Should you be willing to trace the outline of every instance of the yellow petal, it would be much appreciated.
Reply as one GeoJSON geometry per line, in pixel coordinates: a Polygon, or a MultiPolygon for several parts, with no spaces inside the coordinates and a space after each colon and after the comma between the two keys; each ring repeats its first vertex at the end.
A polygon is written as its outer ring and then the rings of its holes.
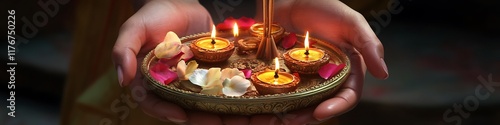
{"type": "Polygon", "coordinates": [[[222,88],[223,88],[222,84],[222,80],[216,79],[218,80],[213,81],[213,83],[212,84],[208,84],[207,86],[202,87],[202,89],[200,93],[204,94],[213,95],[221,95],[222,93],[222,88]]]}
{"type": "Polygon", "coordinates": [[[194,60],[189,62],[188,62],[185,72],[186,73],[186,77],[188,77],[192,74],[194,70],[198,68],[199,64],[194,60]]]}
{"type": "Polygon", "coordinates": [[[181,52],[181,44],[180,40],[177,35],[173,32],[168,32],[163,42],[160,43],[155,47],[154,52],[156,57],[159,58],[171,58],[175,56],[181,52]]]}
{"type": "Polygon", "coordinates": [[[180,80],[188,80],[189,77],[185,74],[187,74],[186,71],[186,64],[184,60],[182,60],[177,64],[177,68],[176,66],[177,70],[176,71],[178,76],[180,80]]]}
{"type": "Polygon", "coordinates": [[[181,42],[179,38],[175,32],[169,31],[166,35],[164,39],[164,42],[168,42],[174,44],[180,44],[181,42]]]}
{"type": "Polygon", "coordinates": [[[212,86],[212,84],[218,84],[222,84],[222,80],[220,83],[217,82],[220,81],[221,73],[220,68],[211,68],[208,71],[207,75],[206,73],[206,85],[208,86],[212,86]]]}

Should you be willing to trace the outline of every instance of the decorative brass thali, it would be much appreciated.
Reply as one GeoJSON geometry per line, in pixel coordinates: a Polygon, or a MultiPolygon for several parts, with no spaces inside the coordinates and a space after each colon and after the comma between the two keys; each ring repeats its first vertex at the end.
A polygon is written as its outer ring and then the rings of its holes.
{"type": "MultiPolygon", "coordinates": [[[[339,73],[330,78],[325,80],[316,74],[310,75],[306,75],[300,74],[301,81],[298,86],[297,90],[293,92],[270,95],[261,95],[251,96],[247,95],[241,96],[207,95],[183,89],[178,86],[182,82],[176,81],[168,85],[165,85],[155,80],[149,73],[149,66],[158,60],[154,55],[153,51],[146,55],[141,66],[141,70],[146,79],[147,86],[159,96],[167,101],[175,103],[184,108],[209,112],[225,114],[251,115],[255,114],[276,113],[286,112],[295,110],[318,104],[326,99],[331,98],[337,90],[348,77],[350,70],[350,62],[346,54],[335,46],[329,43],[310,37],[309,39],[317,42],[313,47],[323,49],[330,57],[330,63],[338,64],[342,63],[346,65],[339,73]]],[[[228,67],[235,68],[230,66],[231,63],[240,59],[256,59],[255,55],[239,55],[235,52],[227,61],[220,63],[210,63],[200,62],[200,68],[204,68],[217,67],[224,68],[228,67]]],[[[179,38],[183,44],[189,44],[198,38],[210,36],[210,33],[200,33],[179,38]]],[[[278,47],[282,66],[288,71],[283,60],[282,55],[285,51],[285,49],[278,47]]],[[[297,35],[297,42],[304,41],[304,36],[297,35]]],[[[286,31],[284,35],[289,35],[286,31]]]]}

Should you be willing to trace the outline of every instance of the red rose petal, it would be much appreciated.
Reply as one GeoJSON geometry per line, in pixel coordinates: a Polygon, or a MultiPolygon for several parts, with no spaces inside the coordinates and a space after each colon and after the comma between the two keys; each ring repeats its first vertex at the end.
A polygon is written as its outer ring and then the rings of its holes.
{"type": "Polygon", "coordinates": [[[299,78],[300,78],[300,77],[299,73],[293,73],[293,75],[299,78]]]}
{"type": "Polygon", "coordinates": [[[292,48],[296,43],[297,39],[296,34],[292,32],[293,33],[291,33],[283,38],[282,45],[283,48],[286,49],[292,48]]]}
{"type": "Polygon", "coordinates": [[[160,60],[157,62],[167,65],[172,66],[176,66],[177,64],[182,58],[184,54],[185,53],[181,51],[179,54],[169,59],[165,58],[158,59],[160,60]]]}
{"type": "Polygon", "coordinates": [[[238,19],[232,18],[234,17],[229,17],[225,19],[222,23],[217,24],[216,28],[219,30],[232,30],[234,23],[236,22],[241,30],[246,30],[250,28],[254,23],[255,25],[255,20],[251,19],[253,18],[244,17],[244,16],[238,19]]]}
{"type": "Polygon", "coordinates": [[[232,25],[230,25],[223,23],[219,23],[218,25],[217,23],[216,29],[221,30],[231,30],[232,29],[232,25]]]}
{"type": "Polygon", "coordinates": [[[318,72],[321,77],[325,79],[329,79],[330,78],[336,74],[340,71],[346,66],[345,64],[341,64],[337,65],[335,64],[329,63],[324,65],[319,69],[319,71],[318,72]]]}
{"type": "Polygon", "coordinates": [[[250,69],[244,69],[239,71],[242,71],[244,73],[245,77],[246,79],[247,77],[247,79],[251,77],[252,74],[252,70],[250,69]]]}
{"type": "Polygon", "coordinates": [[[230,17],[226,18],[222,23],[217,24],[216,28],[219,30],[230,30],[232,29],[235,22],[237,22],[237,20],[232,17],[230,17]]]}
{"type": "Polygon", "coordinates": [[[171,83],[173,81],[178,77],[176,73],[171,71],[170,71],[169,67],[171,66],[161,63],[156,63],[150,68],[149,72],[154,79],[161,82],[165,85],[167,85],[171,83]]]}
{"type": "Polygon", "coordinates": [[[255,20],[254,20],[251,18],[249,18],[244,16],[240,18],[237,20],[238,25],[240,29],[245,30],[249,29],[254,23],[255,25],[255,20]]]}

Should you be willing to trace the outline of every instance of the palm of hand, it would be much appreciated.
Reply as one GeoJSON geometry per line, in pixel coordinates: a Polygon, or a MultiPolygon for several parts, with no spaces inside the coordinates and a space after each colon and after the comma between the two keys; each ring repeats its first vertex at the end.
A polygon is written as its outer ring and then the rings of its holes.
{"type": "Polygon", "coordinates": [[[282,24],[288,31],[306,34],[305,31],[311,31],[312,36],[325,40],[337,46],[345,51],[351,60],[351,72],[349,78],[341,87],[338,93],[331,98],[323,102],[316,107],[313,107],[289,113],[294,117],[283,117],[282,121],[286,123],[297,124],[303,124],[321,121],[344,113],[350,110],[356,105],[360,98],[366,70],[368,68],[375,77],[382,79],[388,78],[387,69],[383,60],[383,48],[380,42],[362,15],[355,11],[339,1],[324,0],[312,1],[276,1],[282,2],[281,6],[277,6],[275,13],[276,22],[282,24]]]}
{"type": "MultiPolygon", "coordinates": [[[[136,87],[144,88],[144,84],[142,76],[138,69],[145,55],[159,43],[163,41],[165,34],[169,31],[173,31],[182,36],[200,32],[206,32],[211,26],[211,18],[207,11],[200,5],[196,2],[192,2],[187,0],[185,1],[151,1],[147,3],[137,12],[122,25],[118,39],[113,50],[113,59],[118,72],[119,80],[121,86],[128,86],[132,90],[137,89],[136,87]]],[[[188,117],[183,109],[176,105],[162,100],[152,93],[148,92],[144,100],[136,100],[139,104],[140,108],[147,114],[160,120],[178,122],[185,122],[188,117]]]]}

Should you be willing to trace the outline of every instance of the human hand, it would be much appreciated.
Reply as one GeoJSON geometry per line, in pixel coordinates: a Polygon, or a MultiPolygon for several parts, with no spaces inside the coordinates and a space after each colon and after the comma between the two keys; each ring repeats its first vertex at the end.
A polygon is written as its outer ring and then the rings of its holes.
{"type": "MultiPolygon", "coordinates": [[[[383,46],[363,16],[340,1],[334,0],[276,0],[274,21],[282,25],[288,31],[305,34],[306,31],[310,31],[311,36],[325,40],[335,45],[344,50],[349,57],[351,62],[351,72],[348,78],[336,94],[329,99],[321,103],[317,106],[304,109],[286,114],[279,118],[281,123],[290,124],[299,124],[317,123],[342,114],[354,108],[360,98],[366,70],[367,68],[374,77],[381,79],[386,79],[388,75],[387,67],[384,61],[384,55],[383,46]]],[[[271,115],[254,116],[251,121],[253,123],[263,123],[267,124],[275,122],[277,116],[271,115]]]]}
{"type": "MultiPolygon", "coordinates": [[[[144,84],[142,75],[139,71],[140,63],[148,52],[155,48],[158,43],[162,42],[167,32],[172,31],[176,33],[180,36],[188,35],[201,32],[206,32],[210,30],[212,23],[211,17],[204,7],[199,4],[197,0],[149,0],[138,11],[123,24],[113,50],[113,60],[118,73],[119,84],[123,87],[127,86],[132,90],[141,89],[146,91],[144,84]]],[[[177,105],[163,100],[159,98],[148,90],[144,100],[136,100],[141,108],[146,114],[164,121],[168,121],[177,123],[206,124],[221,124],[221,118],[217,115],[200,112],[188,112],[177,105]]]]}

